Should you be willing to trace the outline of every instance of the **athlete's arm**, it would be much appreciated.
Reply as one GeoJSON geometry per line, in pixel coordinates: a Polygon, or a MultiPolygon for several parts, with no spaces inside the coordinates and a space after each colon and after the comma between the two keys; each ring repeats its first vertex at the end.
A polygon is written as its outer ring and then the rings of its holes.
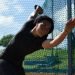
{"type": "Polygon", "coordinates": [[[43,13],[43,10],[40,6],[36,5],[34,7],[35,9],[30,15],[28,18],[28,20],[32,18],[35,19],[38,15],[43,13]]]}
{"type": "Polygon", "coordinates": [[[61,33],[58,33],[60,34],[56,36],[52,41],[46,40],[42,43],[42,47],[45,48],[50,48],[54,47],[62,42],[64,39],[71,31],[75,26],[75,19],[70,19],[66,24],[65,28],[64,29],[61,33]]]}

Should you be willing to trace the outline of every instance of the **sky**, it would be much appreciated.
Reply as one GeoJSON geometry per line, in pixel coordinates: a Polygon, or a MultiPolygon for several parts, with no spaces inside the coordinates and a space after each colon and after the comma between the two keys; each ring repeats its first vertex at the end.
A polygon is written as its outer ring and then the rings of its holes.
{"type": "Polygon", "coordinates": [[[30,12],[31,14],[33,10],[34,12],[34,5],[36,4],[42,6],[45,0],[0,0],[0,38],[1,38],[6,35],[11,34],[15,34],[19,31],[26,21],[28,17],[30,14],[30,12]]]}
{"type": "MultiPolygon", "coordinates": [[[[36,4],[42,6],[44,4],[45,0],[0,0],[0,38],[1,38],[6,35],[11,34],[15,34],[19,31],[26,21],[28,17],[34,10],[34,5],[36,4]]],[[[53,14],[54,18],[53,18],[55,22],[53,23],[55,23],[55,27],[54,32],[55,30],[54,36],[56,37],[59,32],[63,29],[63,25],[66,25],[64,24],[66,21],[67,17],[66,13],[67,13],[65,8],[67,7],[63,5],[65,5],[65,0],[62,0],[58,1],[60,0],[56,0],[54,1],[54,5],[53,8],[54,6],[53,10],[54,8],[54,13],[53,14]],[[62,16],[59,16],[60,15],[62,16]]],[[[51,17],[50,12],[51,14],[49,7],[51,7],[50,4],[50,0],[47,0],[47,4],[45,8],[44,7],[44,11],[47,13],[44,13],[48,15],[48,13],[51,17]]],[[[49,37],[50,39],[50,36],[49,37]]]]}

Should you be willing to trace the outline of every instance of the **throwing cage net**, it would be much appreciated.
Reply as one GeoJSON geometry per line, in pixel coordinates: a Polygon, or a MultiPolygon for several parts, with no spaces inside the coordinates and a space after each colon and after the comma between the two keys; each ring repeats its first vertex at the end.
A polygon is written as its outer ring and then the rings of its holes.
{"type": "MultiPolygon", "coordinates": [[[[34,57],[35,57],[34,54],[37,54],[36,61],[35,59],[26,61],[25,64],[29,65],[30,64],[31,66],[31,70],[30,67],[27,71],[35,72],[39,72],[46,73],[46,75],[49,73],[51,75],[61,75],[59,74],[66,75],[73,75],[75,74],[74,70],[75,72],[75,60],[74,62],[75,56],[75,36],[74,32],[75,34],[75,29],[71,32],[73,33],[68,34],[70,35],[66,37],[62,43],[55,47],[51,49],[44,49],[42,53],[42,50],[36,52],[31,55],[34,57]]],[[[69,19],[75,16],[75,4],[74,0],[45,0],[44,5],[43,3],[42,7],[44,10],[44,14],[50,17],[54,20],[54,30],[52,34],[49,34],[48,39],[50,38],[54,38],[63,30],[68,19],[69,19]]]]}

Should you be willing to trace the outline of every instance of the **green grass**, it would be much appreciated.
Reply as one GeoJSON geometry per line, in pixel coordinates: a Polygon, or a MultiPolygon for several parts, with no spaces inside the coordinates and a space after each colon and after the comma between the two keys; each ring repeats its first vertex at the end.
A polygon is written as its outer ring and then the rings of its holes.
{"type": "Polygon", "coordinates": [[[45,50],[42,49],[40,50],[39,50],[33,53],[26,56],[25,59],[26,60],[38,60],[43,58],[47,56],[47,55],[51,55],[52,51],[53,50],[47,50],[43,49],[45,50]]]}
{"type": "Polygon", "coordinates": [[[72,61],[74,69],[75,69],[75,50],[73,50],[72,54],[72,58],[73,60],[72,61]]]}
{"type": "Polygon", "coordinates": [[[26,60],[37,60],[43,58],[47,56],[51,56],[52,55],[57,56],[58,54],[58,57],[63,58],[69,57],[68,56],[67,50],[63,50],[53,49],[54,50],[50,49],[42,49],[40,50],[39,50],[33,53],[26,56],[25,59],[26,60]]]}

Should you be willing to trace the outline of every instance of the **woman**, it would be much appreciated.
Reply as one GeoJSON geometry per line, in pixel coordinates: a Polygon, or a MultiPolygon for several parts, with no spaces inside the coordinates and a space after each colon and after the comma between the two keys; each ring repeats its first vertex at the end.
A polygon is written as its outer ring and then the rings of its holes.
{"type": "Polygon", "coordinates": [[[44,16],[38,16],[38,15],[43,13],[43,9],[39,6],[35,6],[35,10],[31,16],[30,16],[28,20],[24,25],[23,27],[15,36],[9,43],[5,50],[4,51],[2,55],[1,53],[0,60],[0,75],[25,75],[25,73],[22,67],[22,63],[24,59],[25,56],[37,50],[45,48],[51,48],[57,45],[63,41],[66,36],[67,36],[70,31],[71,33],[72,28],[74,28],[75,24],[75,19],[72,19],[67,22],[65,27],[63,31],[56,37],[54,37],[56,38],[52,40],[48,40],[46,39],[48,34],[52,32],[54,28],[54,24],[52,19],[47,16],[43,15],[44,16]]]}

